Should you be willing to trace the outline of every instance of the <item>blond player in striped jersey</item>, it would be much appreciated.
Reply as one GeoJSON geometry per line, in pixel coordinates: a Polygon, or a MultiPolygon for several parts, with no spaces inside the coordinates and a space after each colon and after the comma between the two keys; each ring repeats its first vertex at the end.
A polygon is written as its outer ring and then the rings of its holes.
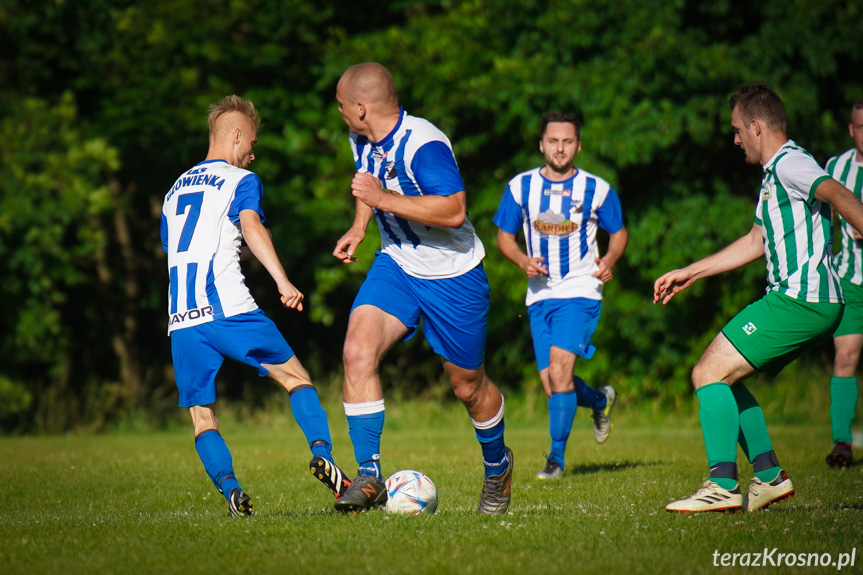
{"type": "MultiPolygon", "coordinates": [[[[838,218],[841,234],[841,244],[837,259],[837,268],[846,304],[842,321],[834,334],[835,355],[833,376],[830,381],[831,403],[830,409],[834,450],[825,458],[829,467],[850,467],[853,463],[851,426],[854,420],[858,394],[856,371],[863,345],[863,235],[840,214],[838,218]]],[[[859,100],[852,107],[848,133],[854,142],[854,147],[828,161],[825,168],[830,175],[860,198],[863,191],[863,100],[859,100]]]]}
{"type": "Polygon", "coordinates": [[[724,249],[686,267],[666,273],[654,284],[654,303],[668,301],[701,278],[736,269],[765,256],[768,282],[766,295],[736,315],[707,348],[692,372],[692,382],[701,407],[699,413],[710,469],[710,477],[693,496],[670,503],[665,509],[672,512],[739,511],[743,506],[736,462],[738,440],[754,471],[745,508],[753,512],[794,495],[794,487],[775,455],[761,407],[741,381],[757,372],[776,373],[805,350],[830,338],[841,320],[844,306],[840,283],[832,260],[830,204],[857,229],[863,229],[863,202],[826,173],[807,152],[786,136],[787,118],[783,102],[775,92],[761,82],[742,86],[729,101],[734,141],[744,151],[747,164],[761,164],[764,172],[752,230],[724,249]]]}

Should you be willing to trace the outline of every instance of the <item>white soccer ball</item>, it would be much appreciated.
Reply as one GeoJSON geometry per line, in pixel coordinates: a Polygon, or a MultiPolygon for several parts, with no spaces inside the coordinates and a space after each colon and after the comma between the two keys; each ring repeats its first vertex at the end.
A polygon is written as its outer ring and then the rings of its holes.
{"type": "Polygon", "coordinates": [[[410,470],[402,470],[391,475],[386,481],[386,485],[388,498],[384,509],[389,513],[417,514],[422,513],[433,514],[436,510],[438,503],[437,489],[431,479],[421,472],[410,470]]]}

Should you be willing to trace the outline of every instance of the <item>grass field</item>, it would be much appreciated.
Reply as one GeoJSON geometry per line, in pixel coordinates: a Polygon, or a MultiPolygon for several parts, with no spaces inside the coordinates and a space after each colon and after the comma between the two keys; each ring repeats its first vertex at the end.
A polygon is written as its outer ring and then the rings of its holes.
{"type": "MultiPolygon", "coordinates": [[[[37,438],[0,438],[0,480],[4,504],[0,512],[0,574],[153,573],[302,573],[350,575],[354,573],[469,574],[516,573],[715,573],[714,553],[755,553],[776,548],[777,553],[855,553],[855,565],[841,572],[863,571],[863,465],[840,471],[827,469],[823,461],[829,446],[829,424],[772,426],[775,449],[798,489],[796,497],[763,513],[675,515],[663,511],[667,501],[692,494],[707,473],[701,436],[697,421],[628,423],[623,413],[615,413],[615,428],[607,444],[596,446],[586,414],[580,410],[571,437],[565,478],[553,483],[536,482],[532,475],[542,467],[548,441],[543,423],[507,422],[507,442],[516,453],[512,504],[507,516],[481,517],[474,515],[481,483],[479,450],[461,406],[437,409],[430,414],[415,406],[388,408],[383,448],[385,473],[408,467],[426,472],[438,485],[440,504],[436,516],[389,516],[379,511],[351,516],[334,514],[331,495],[307,472],[308,449],[290,416],[265,423],[223,421],[222,430],[234,455],[235,467],[243,487],[255,498],[256,518],[229,518],[225,501],[208,481],[194,449],[190,430],[163,432],[116,432],[104,435],[37,438]]],[[[330,410],[338,462],[352,472],[355,468],[343,419],[330,410]]],[[[771,568],[780,572],[835,572],[837,567],[782,567],[771,568]]],[[[751,468],[741,461],[742,488],[748,485],[751,468]]],[[[758,569],[736,567],[724,572],[758,569]]]]}

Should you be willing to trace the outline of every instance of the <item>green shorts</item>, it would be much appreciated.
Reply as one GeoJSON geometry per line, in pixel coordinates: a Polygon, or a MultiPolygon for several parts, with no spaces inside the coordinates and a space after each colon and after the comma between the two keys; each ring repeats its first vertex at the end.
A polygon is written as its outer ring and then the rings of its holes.
{"type": "Polygon", "coordinates": [[[721,331],[748,362],[758,370],[775,376],[788,364],[807,350],[829,339],[834,333],[842,318],[844,305],[837,303],[814,303],[799,301],[774,291],[748,306],[738,314],[721,331]]]}
{"type": "Polygon", "coordinates": [[[841,286],[844,295],[845,303],[845,310],[842,319],[833,337],[855,334],[863,334],[863,287],[842,279],[841,286]]]}

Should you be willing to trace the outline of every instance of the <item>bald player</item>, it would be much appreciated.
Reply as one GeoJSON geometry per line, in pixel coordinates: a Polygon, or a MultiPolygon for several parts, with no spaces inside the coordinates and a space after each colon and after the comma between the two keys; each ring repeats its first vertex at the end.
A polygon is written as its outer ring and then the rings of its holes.
{"type": "Polygon", "coordinates": [[[239,264],[241,242],[243,238],[252,254],[263,264],[277,285],[283,306],[302,311],[304,295],[289,281],[263,223],[263,189],[259,177],[246,169],[255,157],[253,150],[261,117],[251,102],[232,95],[209,107],[209,149],[206,159],[180,176],[165,197],[161,218],[162,248],[168,255],[169,286],[168,323],[180,407],[189,408],[194,427],[196,449],[209,477],[228,502],[231,516],[250,516],[254,513],[252,500],[240,486],[234,472],[231,453],[221,435],[212,404],[216,401],[215,378],[225,357],[255,367],[260,376],[270,376],[289,392],[293,414],[310,445],[312,473],[338,496],[350,485],[332,459],[328,421],[309,376],[273,322],[259,309],[246,286],[239,264]]]}
{"type": "Polygon", "coordinates": [[[395,84],[387,68],[372,61],[350,67],[341,75],[336,94],[339,110],[348,128],[356,171],[350,188],[357,204],[353,225],[336,244],[333,255],[348,265],[356,260],[354,254],[373,216],[377,221],[382,245],[352,306],[344,349],[344,405],[359,472],[346,492],[335,503],[336,509],[347,512],[371,508],[386,503],[387,495],[380,464],[380,443],[384,420],[384,401],[378,367],[384,354],[399,341],[410,339],[423,319],[423,331],[434,352],[439,355],[456,397],[465,405],[481,447],[484,465],[484,482],[477,511],[481,514],[505,513],[509,505],[513,458],[504,441],[504,403],[502,395],[484,372],[484,355],[490,290],[481,262],[486,252],[467,216],[465,188],[448,138],[429,121],[408,115],[399,105],[395,84]]]}

